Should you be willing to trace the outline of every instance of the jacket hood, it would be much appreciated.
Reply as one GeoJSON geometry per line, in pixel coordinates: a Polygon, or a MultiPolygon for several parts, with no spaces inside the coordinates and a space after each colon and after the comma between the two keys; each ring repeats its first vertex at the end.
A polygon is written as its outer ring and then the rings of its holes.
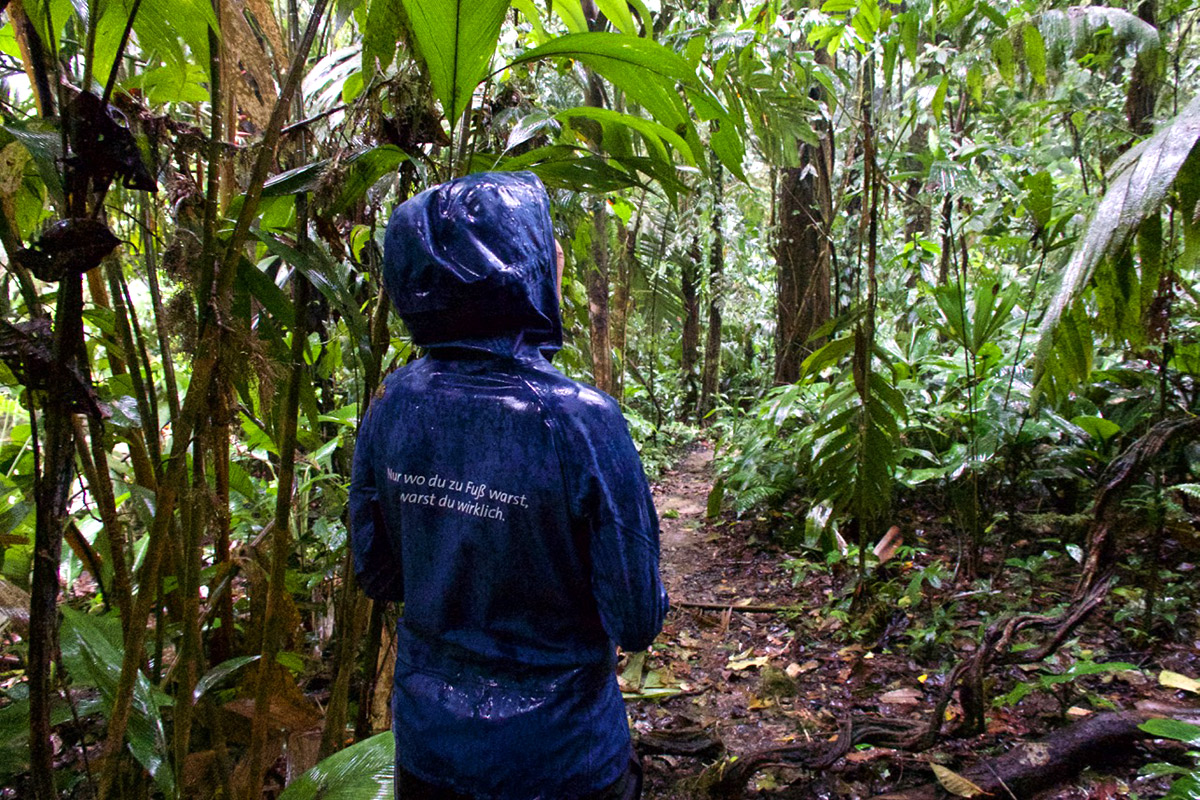
{"type": "Polygon", "coordinates": [[[385,289],[416,343],[427,349],[459,348],[508,355],[540,351],[547,359],[562,347],[562,332],[556,281],[556,260],[548,196],[540,180],[530,172],[476,173],[426,190],[397,207],[389,220],[384,244],[383,277],[385,289]]]}

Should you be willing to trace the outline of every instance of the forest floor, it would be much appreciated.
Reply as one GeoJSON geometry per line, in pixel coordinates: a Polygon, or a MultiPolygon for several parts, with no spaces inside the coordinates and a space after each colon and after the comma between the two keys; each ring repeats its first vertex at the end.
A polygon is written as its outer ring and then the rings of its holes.
{"type": "MultiPolygon", "coordinates": [[[[770,540],[771,518],[707,518],[707,499],[712,486],[712,448],[700,441],[683,454],[675,469],[664,472],[654,489],[661,522],[662,573],[673,604],[662,634],[648,653],[623,660],[621,680],[646,770],[646,800],[674,800],[699,796],[696,780],[711,765],[772,747],[833,740],[843,719],[853,710],[901,719],[927,716],[941,675],[936,658],[917,659],[890,622],[882,625],[872,644],[850,644],[840,623],[828,614],[835,579],[827,569],[796,571],[785,566],[789,556],[770,540]]],[[[830,769],[814,772],[780,764],[760,770],[747,786],[747,796],[782,798],[866,797],[932,782],[931,760],[955,769],[1087,716],[1149,700],[1178,703],[1188,697],[1157,684],[1158,668],[1174,669],[1195,675],[1197,642],[1162,649],[1155,658],[1127,651],[1122,660],[1136,661],[1140,670],[1110,671],[1031,693],[1029,697],[1001,704],[989,712],[986,734],[941,745],[935,751],[918,754],[863,746],[850,752],[830,769]]],[[[1107,759],[1110,774],[1084,773],[1040,797],[1060,800],[1162,797],[1166,783],[1137,776],[1137,767],[1164,756],[1141,743],[1107,759]]],[[[1111,618],[1081,636],[1072,653],[1112,652],[1111,618]]],[[[1045,674],[1039,665],[1024,672],[1031,684],[1045,674]]],[[[1063,575],[1047,591],[1070,590],[1063,575]]],[[[968,630],[979,621],[960,621],[949,627],[968,630]]],[[[963,638],[946,645],[969,650],[963,638]]]]}

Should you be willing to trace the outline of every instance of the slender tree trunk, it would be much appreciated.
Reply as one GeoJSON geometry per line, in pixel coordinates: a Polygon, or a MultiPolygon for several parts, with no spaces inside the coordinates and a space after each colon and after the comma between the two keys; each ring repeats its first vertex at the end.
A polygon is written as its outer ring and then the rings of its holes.
{"type": "Polygon", "coordinates": [[[700,327],[700,310],[699,293],[702,256],[698,236],[693,234],[687,257],[681,268],[681,293],[684,315],[681,339],[681,359],[680,368],[683,399],[683,406],[680,414],[681,418],[690,418],[697,405],[699,393],[696,370],[699,359],[700,327]]]}
{"type": "MultiPolygon", "coordinates": [[[[1152,66],[1139,56],[1136,60],[1130,77],[1125,106],[1126,117],[1131,131],[1140,136],[1148,135],[1153,132],[1153,116],[1157,99],[1157,79],[1152,66]]],[[[1137,7],[1137,16],[1143,21],[1157,28],[1156,13],[1156,0],[1142,0],[1137,7]]]]}
{"type": "MultiPolygon", "coordinates": [[[[705,424],[711,411],[715,408],[721,368],[722,313],[724,302],[724,277],[725,245],[723,227],[724,170],[714,152],[711,158],[713,205],[711,220],[711,233],[708,287],[709,291],[708,322],[701,383],[701,394],[697,413],[699,423],[705,424]]],[[[710,10],[716,5],[710,2],[710,10]]]]}
{"type": "Polygon", "coordinates": [[[593,226],[591,250],[592,258],[586,273],[586,284],[589,308],[589,322],[594,386],[612,396],[616,393],[613,377],[612,344],[610,333],[609,283],[608,203],[601,197],[595,203],[593,209],[593,226]]]}
{"type": "MultiPolygon", "coordinates": [[[[57,601],[59,590],[59,569],[67,507],[75,467],[73,411],[66,392],[50,391],[44,411],[45,441],[41,459],[41,470],[36,483],[36,515],[31,598],[28,666],[30,709],[30,759],[33,788],[35,800],[54,800],[56,794],[53,776],[53,745],[51,739],[50,709],[53,693],[51,664],[57,648],[57,601]]],[[[79,275],[69,275],[61,281],[54,330],[53,356],[55,367],[66,370],[74,369],[83,340],[82,321],[82,281],[79,275]]]]}
{"type": "Polygon", "coordinates": [[[611,315],[612,345],[620,365],[615,368],[614,385],[615,397],[623,400],[625,378],[628,319],[632,296],[630,285],[632,264],[637,233],[636,228],[629,228],[617,219],[617,273],[612,299],[611,315]]]}
{"type": "MultiPolygon", "coordinates": [[[[178,430],[173,430],[172,448],[161,480],[134,615],[107,728],[104,751],[107,757],[99,788],[99,800],[108,800],[113,794],[130,713],[135,679],[142,660],[145,629],[142,623],[149,615],[156,595],[158,569],[179,498],[186,478],[186,450],[203,408],[210,402],[210,390],[221,347],[222,332],[217,325],[202,326],[194,359],[192,377],[181,408],[178,430]]],[[[282,91],[267,127],[259,153],[251,173],[241,212],[226,245],[212,284],[211,301],[218,307],[227,307],[231,300],[237,265],[249,233],[250,223],[258,208],[263,186],[274,159],[275,150],[292,94],[299,84],[309,49],[324,18],[330,0],[316,0],[301,45],[294,54],[282,91]]]]}

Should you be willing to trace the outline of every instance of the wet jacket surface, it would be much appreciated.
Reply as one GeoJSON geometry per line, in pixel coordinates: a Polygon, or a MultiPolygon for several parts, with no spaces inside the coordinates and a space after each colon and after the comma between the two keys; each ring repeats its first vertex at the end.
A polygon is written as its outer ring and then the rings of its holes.
{"type": "Polygon", "coordinates": [[[350,496],[352,550],[359,581],[371,597],[402,601],[393,702],[398,763],[426,781],[482,798],[571,798],[594,792],[616,780],[627,764],[630,744],[625,711],[614,677],[615,643],[631,651],[646,648],[660,630],[668,600],[658,575],[658,522],[641,464],[617,405],[609,396],[562,376],[547,360],[561,345],[553,239],[545,190],[531,173],[475,174],[426,191],[396,208],[385,235],[384,284],[425,357],[390,375],[359,426],[350,496]]]}

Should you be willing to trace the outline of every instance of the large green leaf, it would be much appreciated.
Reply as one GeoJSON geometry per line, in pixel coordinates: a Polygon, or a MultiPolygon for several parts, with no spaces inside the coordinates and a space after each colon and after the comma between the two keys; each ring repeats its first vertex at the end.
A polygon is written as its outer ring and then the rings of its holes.
{"type": "Polygon", "coordinates": [[[386,71],[391,64],[395,56],[399,39],[402,32],[404,11],[401,0],[371,0],[368,8],[362,46],[362,71],[373,75],[377,63],[379,71],[386,71]]]}
{"type": "Polygon", "coordinates": [[[325,759],[291,783],[279,796],[279,800],[391,800],[393,793],[395,742],[392,732],[384,732],[357,743],[325,759]]]}
{"type": "Polygon", "coordinates": [[[683,56],[652,40],[632,35],[609,33],[579,33],[565,35],[524,53],[511,62],[512,66],[547,58],[562,57],[578,61],[602,76],[648,112],[653,119],[686,140],[697,164],[706,167],[703,149],[677,86],[682,86],[701,120],[713,122],[710,145],[724,166],[740,178],[744,178],[741,163],[744,151],[738,125],[715,93],[701,79],[683,56]]]}
{"type": "Polygon", "coordinates": [[[524,53],[511,62],[512,66],[552,57],[566,57],[581,62],[605,78],[644,108],[660,123],[682,134],[679,125],[687,125],[688,119],[685,106],[675,87],[676,83],[700,86],[695,72],[683,57],[674,51],[653,41],[630,35],[609,33],[579,33],[565,35],[524,53]]]}
{"type": "MultiPolygon", "coordinates": [[[[1043,378],[1052,351],[1058,344],[1058,330],[1066,310],[1079,299],[1104,258],[1117,258],[1148,217],[1157,215],[1172,185],[1200,141],[1200,97],[1196,97],[1169,125],[1128,152],[1113,165],[1114,178],[1109,189],[1099,203],[1086,231],[1072,255],[1058,291],[1052,299],[1040,326],[1034,379],[1037,384],[1043,378]]],[[[1105,319],[1096,322],[1107,329],[1105,319]]]]}
{"type": "Polygon", "coordinates": [[[608,109],[587,107],[577,107],[560,112],[554,116],[562,121],[577,117],[582,117],[602,123],[605,127],[622,126],[633,130],[640,134],[652,152],[664,161],[670,160],[665,145],[669,145],[693,167],[696,162],[690,149],[684,139],[667,127],[653,121],[608,109]]]}
{"type": "Polygon", "coordinates": [[[475,89],[488,73],[488,65],[497,45],[500,29],[509,6],[509,0],[399,0],[405,11],[407,26],[413,43],[426,66],[435,96],[441,102],[446,118],[454,125],[465,109],[475,89]]]}
{"type": "MultiPolygon", "coordinates": [[[[115,696],[123,661],[122,635],[119,621],[114,617],[93,617],[62,606],[63,621],[60,638],[63,661],[76,685],[96,687],[101,693],[103,713],[108,714],[115,696]]],[[[175,777],[166,755],[169,748],[160,708],[171,699],[153,690],[145,676],[138,671],[133,694],[134,711],[130,717],[126,736],[130,750],[154,780],[160,791],[169,798],[177,796],[175,777]]]]}

